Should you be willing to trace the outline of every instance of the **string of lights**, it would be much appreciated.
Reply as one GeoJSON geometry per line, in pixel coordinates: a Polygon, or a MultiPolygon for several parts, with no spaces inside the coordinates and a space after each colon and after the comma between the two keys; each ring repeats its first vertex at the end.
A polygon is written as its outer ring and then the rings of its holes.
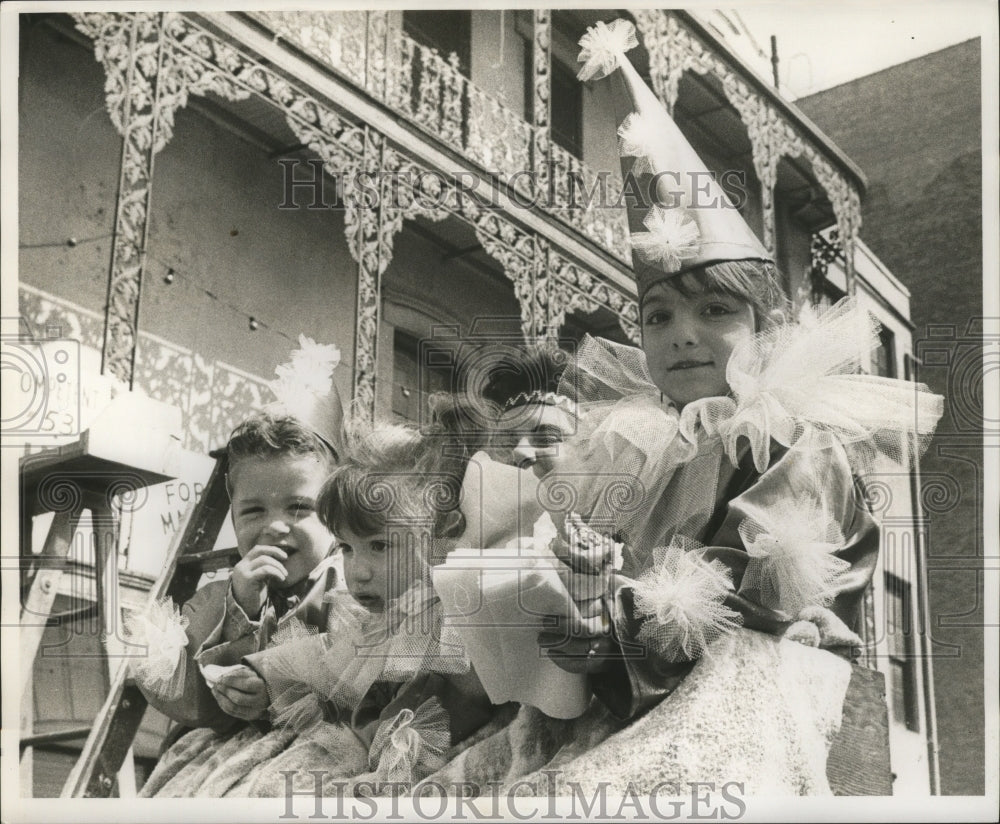
{"type": "Polygon", "coordinates": [[[19,249],[34,249],[64,247],[73,248],[82,245],[113,237],[114,233],[111,232],[100,235],[81,239],[71,236],[64,240],[58,241],[28,244],[19,244],[19,249]]]}
{"type": "Polygon", "coordinates": [[[234,313],[246,319],[247,324],[250,331],[255,331],[263,329],[278,335],[295,344],[296,339],[284,331],[259,319],[255,314],[250,313],[205,287],[200,280],[193,276],[182,272],[174,264],[147,253],[147,258],[163,266],[165,271],[162,278],[164,284],[171,285],[179,278],[191,287],[199,291],[212,300],[219,303],[234,313]]]}
{"type": "MultiPolygon", "coordinates": [[[[261,320],[256,315],[245,310],[204,286],[202,281],[194,275],[180,271],[176,265],[161,259],[147,252],[147,259],[155,262],[165,269],[162,279],[164,284],[171,285],[179,278],[189,286],[246,320],[248,329],[253,332],[262,329],[278,335],[295,344],[297,339],[283,330],[261,320]]],[[[114,232],[80,239],[74,236],[58,241],[19,244],[19,249],[74,248],[101,240],[113,238],[114,232]]]]}

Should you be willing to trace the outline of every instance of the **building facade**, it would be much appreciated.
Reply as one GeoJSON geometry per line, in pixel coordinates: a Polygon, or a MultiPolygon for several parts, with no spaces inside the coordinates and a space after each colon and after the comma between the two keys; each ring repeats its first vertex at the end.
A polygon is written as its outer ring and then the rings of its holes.
{"type": "MultiPolygon", "coordinates": [[[[302,333],[342,350],[337,386],[359,414],[420,421],[428,393],[470,381],[475,343],[545,337],[572,342],[587,332],[637,344],[639,329],[615,132],[622,117],[607,84],[580,84],[575,80],[577,40],[595,21],[630,15],[640,34],[634,61],[713,172],[738,174],[737,206],[777,259],[797,304],[856,293],[892,333],[870,368],[902,376],[912,347],[908,292],[859,239],[864,176],[856,164],[803,114],[779,96],[696,18],[682,11],[536,10],[427,12],[88,13],[21,16],[19,191],[21,316],[35,329],[56,328],[80,341],[85,361],[130,389],[179,409],[185,449],[202,454],[224,442],[234,422],[269,397],[265,383],[302,333]],[[423,343],[455,348],[450,365],[423,362],[423,343]]],[[[893,669],[892,636],[880,631],[888,614],[918,618],[917,564],[910,565],[890,597],[879,580],[866,605],[867,663],[884,671],[899,714],[915,713],[919,746],[894,739],[894,770],[909,789],[929,790],[927,674],[915,666],[893,669]]],[[[138,590],[158,572],[178,514],[204,481],[201,466],[150,493],[151,504],[129,522],[121,565],[138,590]]],[[[906,503],[893,529],[910,536],[918,519],[905,466],[893,481],[906,503]]],[[[50,717],[54,699],[33,703],[34,728],[86,721],[93,707],[73,711],[73,718],[50,717]]],[[[51,796],[73,747],[63,745],[65,758],[36,773],[33,792],[51,796]]],[[[161,720],[148,719],[136,756],[152,760],[161,720]]]]}
{"type": "Polygon", "coordinates": [[[933,659],[942,794],[981,795],[985,792],[984,612],[983,589],[990,564],[984,544],[983,450],[997,445],[997,422],[984,423],[983,392],[984,346],[998,344],[997,319],[985,317],[982,297],[983,269],[982,225],[984,196],[982,175],[981,40],[974,39],[797,101],[799,105],[867,170],[870,183],[863,209],[866,241],[912,291],[913,354],[919,379],[947,398],[944,416],[921,466],[921,496],[925,504],[929,551],[925,566],[929,600],[928,653],[933,659]]]}

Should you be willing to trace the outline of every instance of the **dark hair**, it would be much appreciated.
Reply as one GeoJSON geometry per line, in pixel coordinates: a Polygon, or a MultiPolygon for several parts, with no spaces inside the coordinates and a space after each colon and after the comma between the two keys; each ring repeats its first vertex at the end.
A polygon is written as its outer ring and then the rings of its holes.
{"type": "Polygon", "coordinates": [[[241,422],[232,432],[226,447],[229,463],[229,475],[241,461],[250,458],[270,458],[282,456],[314,456],[329,468],[335,466],[336,458],[330,447],[323,439],[293,416],[265,413],[255,414],[241,422]]]}
{"type": "Polygon", "coordinates": [[[435,392],[428,399],[430,421],[420,429],[425,438],[436,440],[441,448],[441,465],[444,470],[463,475],[469,459],[475,453],[489,448],[494,433],[496,417],[495,405],[491,402],[462,393],[435,392]]]}
{"type": "MultiPolygon", "coordinates": [[[[777,309],[785,320],[790,314],[790,303],[782,287],[778,271],[774,264],[759,260],[737,260],[713,263],[661,281],[666,283],[687,299],[704,292],[714,292],[725,294],[748,303],[753,308],[757,331],[761,331],[776,322],[771,314],[777,309]]],[[[648,287],[643,296],[649,293],[648,287]]]]}
{"type": "Polygon", "coordinates": [[[424,436],[412,426],[385,424],[371,428],[356,424],[347,432],[347,446],[344,459],[327,480],[316,503],[320,520],[334,535],[345,528],[362,537],[380,533],[390,524],[427,524],[435,535],[440,535],[449,513],[457,511],[462,478],[456,467],[445,461],[439,441],[424,436]]]}
{"type": "Polygon", "coordinates": [[[570,362],[571,354],[551,343],[505,349],[498,352],[496,360],[491,363],[490,371],[481,395],[500,409],[508,402],[521,393],[528,394],[535,392],[557,392],[561,376],[570,362]]]}

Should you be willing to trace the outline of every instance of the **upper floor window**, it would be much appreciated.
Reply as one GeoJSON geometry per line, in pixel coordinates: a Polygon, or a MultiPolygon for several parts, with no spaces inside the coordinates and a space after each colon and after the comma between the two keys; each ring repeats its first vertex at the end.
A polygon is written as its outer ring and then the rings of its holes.
{"type": "Polygon", "coordinates": [[[466,77],[470,76],[471,18],[471,11],[403,11],[403,32],[420,44],[437,50],[441,57],[446,60],[452,52],[458,56],[459,69],[466,77]]]}
{"type": "Polygon", "coordinates": [[[919,731],[919,709],[916,664],[916,635],[913,621],[911,589],[910,583],[886,572],[885,581],[886,604],[885,608],[889,663],[889,698],[894,721],[904,725],[908,730],[919,731]]]}
{"type": "MultiPolygon", "coordinates": [[[[566,64],[553,47],[550,57],[550,131],[553,142],[578,159],[583,157],[583,85],[576,77],[576,69],[566,64]]],[[[530,38],[526,36],[524,54],[524,119],[531,124],[535,122],[533,109],[534,81],[534,60],[533,45],[530,38]]],[[[566,36],[561,39],[570,39],[568,32],[561,32],[566,36]]],[[[553,24],[555,28],[557,19],[554,15],[553,24]]]]}
{"type": "Polygon", "coordinates": [[[894,334],[890,329],[883,327],[879,334],[879,345],[872,355],[872,369],[873,373],[880,376],[894,378],[896,375],[894,334]]]}
{"type": "Polygon", "coordinates": [[[583,102],[582,98],[583,84],[578,81],[574,73],[560,62],[553,59],[551,69],[551,136],[553,141],[576,157],[582,159],[583,151],[582,127],[583,115],[583,102]]]}

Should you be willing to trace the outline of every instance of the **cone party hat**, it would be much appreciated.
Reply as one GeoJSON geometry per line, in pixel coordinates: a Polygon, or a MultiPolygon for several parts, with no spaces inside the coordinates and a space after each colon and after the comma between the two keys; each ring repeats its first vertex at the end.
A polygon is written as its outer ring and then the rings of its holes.
{"type": "Polygon", "coordinates": [[[726,261],[753,260],[773,263],[773,259],[625,54],[638,45],[633,23],[620,19],[608,24],[600,22],[581,37],[579,62],[585,63],[577,77],[584,81],[608,76],[617,70],[617,79],[625,87],[614,99],[630,102],[632,110],[618,128],[619,145],[627,191],[639,195],[628,199],[628,218],[631,235],[633,264],[640,303],[647,290],[656,283],[710,264],[726,261]]]}
{"type": "Polygon", "coordinates": [[[333,371],[340,361],[340,350],[334,345],[322,345],[303,335],[299,335],[299,348],[291,353],[289,362],[275,368],[277,378],[269,384],[277,400],[266,407],[269,413],[291,415],[310,429],[330,446],[338,460],[344,456],[344,412],[339,392],[333,380],[333,371]]]}

